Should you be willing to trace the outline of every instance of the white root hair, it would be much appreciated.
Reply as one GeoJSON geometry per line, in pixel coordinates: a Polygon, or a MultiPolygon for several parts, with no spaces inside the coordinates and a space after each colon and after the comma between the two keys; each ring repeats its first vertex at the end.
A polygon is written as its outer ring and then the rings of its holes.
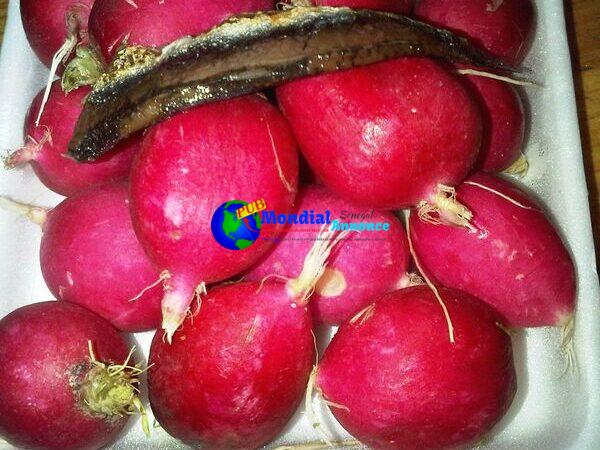
{"type": "Polygon", "coordinates": [[[437,288],[428,277],[422,267],[414,249],[411,235],[410,224],[410,212],[408,212],[406,223],[406,229],[410,252],[417,268],[421,274],[425,282],[434,294],[443,312],[447,324],[450,342],[454,344],[455,343],[454,328],[448,309],[437,288]]]}

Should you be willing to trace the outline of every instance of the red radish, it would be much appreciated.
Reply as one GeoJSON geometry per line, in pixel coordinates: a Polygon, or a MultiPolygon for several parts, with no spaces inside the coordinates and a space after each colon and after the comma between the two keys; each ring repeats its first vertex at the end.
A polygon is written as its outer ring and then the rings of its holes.
{"type": "MultiPolygon", "coordinates": [[[[406,234],[400,221],[392,213],[358,208],[339,198],[322,186],[312,185],[300,189],[296,202],[294,213],[301,215],[303,211],[325,214],[329,210],[334,226],[336,221],[346,223],[359,223],[363,222],[388,224],[387,230],[354,232],[341,244],[337,247],[316,287],[310,303],[316,320],[328,324],[339,324],[371,302],[372,298],[388,292],[408,283],[409,278],[406,273],[409,262],[409,253],[406,234]]],[[[294,278],[301,273],[304,259],[318,234],[315,225],[290,225],[275,247],[244,277],[245,280],[260,281],[272,275],[294,278]]]]}
{"type": "Polygon", "coordinates": [[[413,4],[413,0],[315,0],[314,2],[315,6],[338,6],[356,8],[362,8],[386,11],[401,14],[410,14],[413,4]]]}
{"type": "Polygon", "coordinates": [[[421,221],[415,216],[410,217],[410,232],[416,254],[422,267],[429,276],[444,286],[463,290],[488,303],[501,313],[508,325],[523,327],[558,326],[567,324],[572,315],[575,302],[575,281],[573,264],[569,254],[553,226],[539,207],[522,192],[508,182],[493,176],[479,173],[466,180],[457,190],[457,199],[473,212],[472,224],[474,231],[448,226],[435,226],[421,221]]]}
{"type": "Polygon", "coordinates": [[[20,7],[21,17],[26,36],[34,52],[44,65],[50,68],[54,55],[62,51],[66,52],[71,51],[79,40],[87,41],[87,33],[88,17],[95,0],[20,0],[20,7]]]}
{"type": "Polygon", "coordinates": [[[217,242],[211,231],[212,216],[221,205],[232,200],[241,200],[249,203],[262,199],[268,209],[283,213],[290,212],[296,193],[298,173],[298,160],[295,140],[287,123],[277,109],[261,97],[251,96],[197,107],[173,117],[149,130],[142,144],[142,149],[132,169],[131,191],[133,223],[141,243],[157,267],[169,273],[163,305],[163,326],[169,339],[182,322],[198,286],[223,280],[249,268],[269,249],[272,240],[284,227],[279,224],[263,224],[259,240],[249,247],[241,250],[229,250],[217,242]]]}
{"type": "Polygon", "coordinates": [[[379,449],[414,449],[453,448],[475,442],[487,434],[509,409],[516,390],[516,377],[512,354],[511,339],[498,323],[498,316],[487,305],[464,293],[445,289],[439,290],[448,308],[455,329],[456,343],[449,343],[444,316],[432,291],[426,285],[397,291],[383,296],[353,320],[342,325],[326,350],[318,368],[316,384],[326,401],[333,402],[332,412],[345,429],[369,447],[379,449]]]}
{"type": "Polygon", "coordinates": [[[291,82],[278,89],[278,100],[294,131],[301,149],[318,178],[335,193],[358,205],[383,209],[398,209],[421,203],[425,210],[444,210],[453,222],[468,223],[468,217],[463,218],[463,209],[451,201],[451,189],[446,187],[457,185],[467,175],[477,155],[481,137],[481,125],[478,108],[458,79],[437,63],[429,59],[412,57],[399,59],[354,69],[291,82]]]}
{"type": "Polygon", "coordinates": [[[291,418],[302,399],[315,358],[311,319],[305,304],[297,304],[282,282],[268,281],[263,284],[246,282],[226,285],[210,290],[194,320],[186,322],[171,344],[164,343],[161,331],[155,335],[150,352],[150,365],[148,379],[151,406],[157,420],[168,433],[190,445],[215,450],[253,449],[262,447],[277,436],[291,418]]]}
{"type": "Polygon", "coordinates": [[[414,13],[417,18],[465,35],[475,43],[512,65],[517,65],[521,63],[529,50],[534,32],[535,24],[534,9],[531,0],[419,0],[416,5],[414,13]]]}
{"type": "Polygon", "coordinates": [[[136,394],[137,375],[142,371],[130,364],[126,341],[108,322],[79,306],[63,302],[52,301],[34,304],[17,309],[0,321],[0,425],[0,435],[11,444],[20,448],[51,449],[63,450],[74,449],[98,449],[113,442],[126,424],[128,415],[143,408],[136,394]]]}
{"type": "Polygon", "coordinates": [[[524,138],[525,120],[523,105],[518,93],[514,87],[501,81],[477,76],[465,76],[466,82],[473,88],[473,93],[478,100],[483,114],[483,141],[476,167],[487,172],[501,172],[507,169],[521,157],[524,138]]]}
{"type": "Polygon", "coordinates": [[[219,24],[229,17],[238,13],[273,9],[273,0],[171,0],[167,1],[149,0],[97,0],[90,15],[89,26],[92,38],[98,45],[106,61],[110,61],[122,43],[151,47],[160,47],[185,36],[199,34],[219,24]]]}
{"type": "MultiPolygon", "coordinates": [[[[43,276],[51,292],[57,299],[79,304],[103,317],[119,329],[132,332],[154,329],[159,326],[161,316],[160,301],[162,297],[162,287],[159,275],[150,262],[137,240],[131,222],[128,201],[128,187],[126,183],[118,183],[89,190],[66,199],[55,208],[47,212],[41,208],[35,208],[16,204],[17,208],[43,227],[40,255],[40,260],[43,276]]],[[[3,199],[3,205],[10,207],[16,206],[3,199]]]]}
{"type": "Polygon", "coordinates": [[[86,188],[103,184],[127,179],[133,158],[139,147],[137,138],[133,137],[122,143],[112,152],[93,163],[79,163],[66,156],[67,146],[82,108],[85,97],[91,90],[87,87],[82,87],[66,95],[62,92],[59,81],[54,81],[49,98],[38,126],[34,125],[42,100],[43,92],[39,93],[32,102],[25,123],[26,145],[15,152],[6,159],[5,164],[10,168],[30,162],[34,170],[42,182],[53,191],[66,196],[74,194],[86,188]]]}

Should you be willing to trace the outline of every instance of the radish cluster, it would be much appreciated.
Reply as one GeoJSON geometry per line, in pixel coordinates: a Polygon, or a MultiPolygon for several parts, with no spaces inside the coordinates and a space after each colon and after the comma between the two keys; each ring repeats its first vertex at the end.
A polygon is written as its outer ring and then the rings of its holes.
{"type": "MultiPolygon", "coordinates": [[[[542,206],[498,172],[523,172],[526,120],[521,93],[504,81],[483,77],[470,67],[454,66],[423,57],[407,57],[285,83],[267,95],[251,95],[190,108],[127,140],[96,162],[78,163],[65,154],[90,87],[65,92],[58,81],[34,99],[25,123],[25,144],[5,158],[7,168],[30,164],[42,183],[67,198],[52,210],[0,197],[0,204],[41,226],[40,266],[48,288],[58,301],[37,303],[16,310],[0,321],[0,435],[16,447],[46,449],[98,449],[115,441],[130,414],[140,414],[147,432],[144,402],[137,396],[143,366],[135,361],[131,341],[123,333],[156,329],[148,360],[148,395],[154,416],[164,430],[187,445],[216,449],[255,449],[271,443],[283,432],[306,394],[308,419],[312,420],[312,394],[316,391],[342,426],[359,441],[374,449],[453,448],[476,443],[488,435],[509,409],[518,387],[509,327],[572,326],[576,292],[575,271],[567,248],[542,206]],[[320,330],[340,326],[319,360],[320,330]],[[307,180],[299,177],[304,160],[307,180]]],[[[66,40],[87,48],[103,66],[134,48],[156,49],[184,36],[203,32],[235,14],[275,8],[273,1],[130,1],[60,2],[47,17],[39,14],[44,2],[20,1],[24,28],[34,51],[47,65],[66,40]]],[[[468,37],[473,43],[514,65],[523,61],[535,29],[531,2],[472,0],[315,0],[311,5],[376,9],[415,16],[468,37]]]]}

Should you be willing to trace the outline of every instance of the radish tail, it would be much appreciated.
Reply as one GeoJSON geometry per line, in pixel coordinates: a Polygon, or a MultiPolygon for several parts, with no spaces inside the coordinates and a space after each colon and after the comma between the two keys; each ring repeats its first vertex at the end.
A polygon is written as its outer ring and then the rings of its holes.
{"type": "Polygon", "coordinates": [[[162,301],[162,328],[165,333],[166,340],[170,344],[175,333],[181,326],[188,315],[193,316],[190,310],[190,306],[195,297],[200,305],[200,295],[206,291],[203,282],[196,286],[182,279],[169,275],[169,279],[165,278],[165,292],[162,301]]]}
{"type": "Polygon", "coordinates": [[[43,137],[37,142],[33,137],[29,136],[26,139],[27,143],[22,147],[5,157],[3,161],[4,163],[5,169],[9,170],[30,162],[36,160],[40,151],[44,144],[48,143],[52,144],[52,140],[50,130],[48,127],[44,127],[45,131],[43,137]]]}
{"type": "Polygon", "coordinates": [[[43,227],[50,209],[18,202],[12,200],[6,197],[0,196],[0,208],[16,213],[26,218],[31,222],[40,226],[43,227]]]}
{"type": "Polygon", "coordinates": [[[456,192],[454,188],[440,184],[437,188],[437,192],[432,196],[430,202],[424,201],[420,202],[418,206],[418,212],[419,218],[425,222],[438,225],[439,224],[453,225],[467,228],[471,232],[476,232],[475,227],[471,224],[472,212],[465,206],[460,203],[456,198],[456,192]]]}
{"type": "Polygon", "coordinates": [[[515,176],[519,178],[525,177],[527,173],[529,168],[529,164],[527,158],[522,152],[519,157],[513,164],[503,171],[503,173],[515,176]]]}
{"type": "Polygon", "coordinates": [[[292,296],[297,300],[300,305],[305,305],[315,289],[317,283],[325,271],[331,253],[340,241],[344,239],[350,230],[339,231],[330,229],[325,231],[325,224],[316,238],[315,243],[310,250],[305,259],[301,273],[297,278],[288,281],[287,286],[292,296]]]}

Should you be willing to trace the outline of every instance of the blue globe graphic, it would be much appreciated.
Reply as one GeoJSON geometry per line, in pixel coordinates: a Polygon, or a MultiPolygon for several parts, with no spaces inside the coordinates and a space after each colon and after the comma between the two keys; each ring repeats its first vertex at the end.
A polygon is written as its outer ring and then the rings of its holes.
{"type": "Polygon", "coordinates": [[[214,213],[211,222],[211,228],[213,235],[218,243],[224,247],[231,250],[241,250],[249,247],[257,240],[260,234],[261,224],[259,214],[255,213],[239,220],[237,216],[237,210],[247,205],[247,202],[236,200],[232,200],[221,205],[214,213]]]}

